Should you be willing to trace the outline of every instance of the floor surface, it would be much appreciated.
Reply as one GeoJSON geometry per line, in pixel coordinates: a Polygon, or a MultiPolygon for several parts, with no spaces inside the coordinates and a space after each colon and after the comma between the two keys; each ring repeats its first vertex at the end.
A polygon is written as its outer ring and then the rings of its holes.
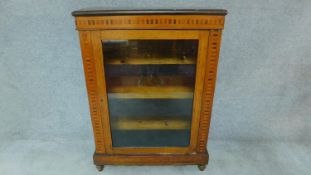
{"type": "MultiPolygon", "coordinates": [[[[224,175],[300,175],[307,175],[311,173],[311,147],[307,144],[285,143],[232,142],[216,141],[212,140],[209,142],[210,162],[207,168],[204,172],[200,172],[196,166],[105,166],[105,169],[100,174],[111,175],[146,175],[144,174],[153,175],[163,174],[170,175],[193,175],[197,174],[224,175]]],[[[8,142],[0,144],[0,174],[3,175],[56,175],[65,174],[86,175],[99,174],[92,162],[93,144],[91,140],[83,141],[76,141],[58,140],[53,142],[49,141],[23,140],[8,142]]]]}

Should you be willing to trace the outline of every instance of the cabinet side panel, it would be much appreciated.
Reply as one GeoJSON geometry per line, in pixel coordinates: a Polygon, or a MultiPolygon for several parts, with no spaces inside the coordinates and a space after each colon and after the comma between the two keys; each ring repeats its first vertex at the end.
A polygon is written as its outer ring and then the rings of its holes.
{"type": "Polygon", "coordinates": [[[95,62],[93,54],[93,49],[92,45],[91,32],[87,31],[81,31],[79,32],[80,38],[80,42],[83,61],[85,77],[88,95],[89,100],[90,112],[92,123],[95,142],[96,148],[96,152],[99,153],[105,153],[105,149],[103,132],[102,121],[100,113],[99,100],[99,96],[97,86],[97,80],[96,75],[95,62]]]}
{"type": "Polygon", "coordinates": [[[206,152],[206,148],[209,131],[210,123],[211,119],[212,107],[214,94],[217,71],[217,68],[219,55],[221,38],[221,30],[211,30],[209,36],[209,41],[207,53],[207,59],[205,75],[204,86],[202,102],[202,106],[199,131],[198,142],[197,152],[206,152]]]}

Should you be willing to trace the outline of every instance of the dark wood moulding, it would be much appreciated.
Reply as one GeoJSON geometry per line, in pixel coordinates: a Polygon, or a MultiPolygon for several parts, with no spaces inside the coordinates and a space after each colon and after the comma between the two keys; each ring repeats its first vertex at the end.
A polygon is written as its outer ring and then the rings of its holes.
{"type": "Polygon", "coordinates": [[[120,15],[221,15],[225,16],[227,14],[227,10],[221,9],[135,9],[119,10],[121,9],[116,10],[112,9],[96,8],[84,8],[86,9],[82,9],[71,12],[73,16],[108,16],[115,15],[113,16],[120,15]]]}

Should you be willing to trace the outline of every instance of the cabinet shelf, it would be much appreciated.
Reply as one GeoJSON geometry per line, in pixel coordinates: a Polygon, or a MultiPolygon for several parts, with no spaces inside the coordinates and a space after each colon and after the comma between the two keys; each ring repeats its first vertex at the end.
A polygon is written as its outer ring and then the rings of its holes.
{"type": "Polygon", "coordinates": [[[110,82],[109,87],[116,86],[161,86],[193,86],[194,82],[194,78],[190,76],[180,76],[176,75],[162,76],[130,76],[126,75],[128,76],[111,76],[106,78],[110,82]]]}
{"type": "Polygon", "coordinates": [[[177,130],[190,129],[191,122],[187,120],[179,119],[159,119],[144,117],[140,117],[142,118],[129,119],[131,118],[121,118],[115,119],[112,123],[112,129],[123,130],[177,130]]]}
{"type": "Polygon", "coordinates": [[[182,99],[193,98],[193,89],[192,87],[182,86],[115,86],[109,88],[108,95],[109,98],[113,98],[132,99],[182,99]]]}
{"type": "Polygon", "coordinates": [[[188,57],[186,58],[171,57],[167,58],[149,57],[146,58],[142,57],[139,57],[135,58],[127,58],[123,59],[119,58],[109,58],[105,60],[105,64],[121,65],[124,64],[140,65],[155,64],[195,64],[196,62],[197,61],[193,58],[188,57]]]}

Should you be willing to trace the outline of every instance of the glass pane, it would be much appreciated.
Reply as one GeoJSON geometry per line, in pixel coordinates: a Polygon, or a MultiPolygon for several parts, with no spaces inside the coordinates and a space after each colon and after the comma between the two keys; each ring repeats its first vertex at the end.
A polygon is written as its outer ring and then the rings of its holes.
{"type": "Polygon", "coordinates": [[[197,57],[198,44],[198,40],[103,40],[103,50],[109,110],[113,147],[184,147],[189,146],[192,115],[193,98],[197,57]]]}

